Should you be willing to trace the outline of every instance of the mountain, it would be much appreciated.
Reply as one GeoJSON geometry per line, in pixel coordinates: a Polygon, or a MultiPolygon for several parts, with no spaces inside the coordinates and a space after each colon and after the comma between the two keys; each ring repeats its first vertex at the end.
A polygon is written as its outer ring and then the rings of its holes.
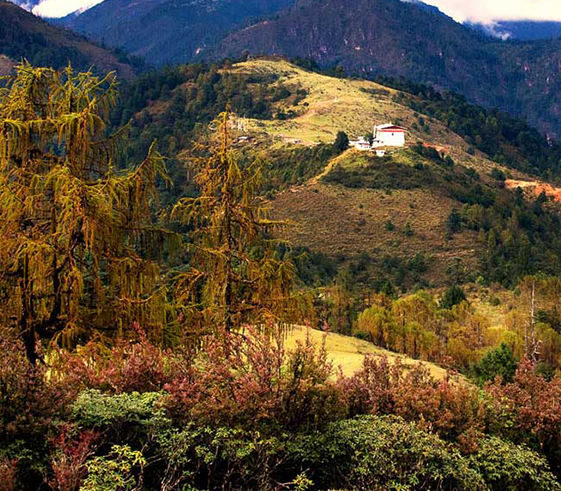
{"type": "Polygon", "coordinates": [[[151,63],[161,64],[186,62],[206,52],[207,48],[229,32],[261,17],[273,14],[292,4],[295,0],[106,0],[100,4],[79,15],[71,15],[61,21],[64,25],[89,36],[110,46],[119,47],[132,54],[142,57],[151,63]]]}
{"type": "Polygon", "coordinates": [[[11,2],[21,7],[26,10],[31,11],[32,11],[34,7],[35,7],[41,3],[41,0],[11,0],[11,2]]]}
{"type": "Polygon", "coordinates": [[[104,0],[9,0],[17,5],[41,17],[48,19],[53,20],[70,15],[78,15],[104,0]]]}
{"type": "Polygon", "coordinates": [[[381,0],[205,0],[107,0],[78,16],[73,15],[63,20],[64,24],[110,46],[118,46],[155,64],[179,63],[191,60],[234,58],[248,54],[277,54],[292,58],[314,58],[322,67],[340,65],[350,72],[374,78],[380,76],[402,77],[460,93],[475,103],[489,107],[496,107],[515,116],[524,118],[552,138],[561,138],[561,73],[557,67],[561,65],[561,41],[556,40],[527,43],[504,42],[458,23],[438,10],[419,1],[381,0]]]}
{"type": "Polygon", "coordinates": [[[516,116],[523,116],[545,133],[555,137],[561,136],[561,106],[556,102],[561,91],[561,74],[557,68],[561,62],[561,42],[509,43],[484,36],[440,13],[396,0],[357,0],[351,3],[345,0],[299,0],[293,7],[286,9],[274,19],[263,21],[230,34],[214,50],[214,58],[235,57],[245,53],[282,55],[290,58],[303,57],[315,58],[322,66],[342,65],[348,72],[371,76],[382,75],[406,78],[457,91],[476,103],[505,110],[516,116]]]}
{"type": "MultiPolygon", "coordinates": [[[[442,95],[424,86],[394,80],[391,86],[364,80],[338,78],[307,70],[279,59],[260,58],[241,63],[210,66],[195,64],[173,67],[140,76],[122,93],[121,104],[114,116],[116,124],[133,120],[128,156],[135,161],[157,140],[159,150],[169,157],[168,166],[175,187],[163,191],[163,202],[170,206],[180,197],[194,193],[191,168],[186,171],[194,140],[207,138],[206,126],[227,107],[241,117],[237,130],[250,141],[238,144],[245,161],[256,157],[265,163],[263,171],[263,194],[269,198],[275,216],[295,222],[290,238],[296,247],[310,250],[327,277],[333,277],[321,256],[352,269],[353,280],[365,284],[386,280],[402,288],[425,282],[438,285],[480,276],[509,285],[524,272],[561,270],[561,251],[553,261],[551,243],[561,243],[561,224],[550,211],[559,207],[553,203],[534,205],[535,193],[556,194],[540,182],[545,179],[561,177],[561,146],[553,145],[526,124],[499,113],[474,106],[458,96],[442,95]],[[343,152],[332,144],[341,130],[353,139],[371,132],[373,125],[390,122],[407,128],[407,145],[382,157],[351,149],[343,152]],[[511,185],[527,187],[528,203],[506,188],[511,185]]],[[[316,276],[304,262],[307,278],[316,276]]]]}
{"type": "Polygon", "coordinates": [[[400,0],[403,2],[412,4],[420,8],[431,12],[436,13],[443,15],[445,15],[438,7],[427,4],[419,0],[400,0]]]}
{"type": "Polygon", "coordinates": [[[58,68],[65,66],[70,61],[74,67],[81,69],[87,69],[91,67],[100,72],[116,71],[121,78],[133,78],[135,71],[126,59],[121,59],[114,53],[98,46],[90,42],[84,38],[69,31],[51,25],[16,5],[12,3],[0,0],[0,56],[0,72],[6,72],[11,64],[25,58],[34,65],[58,68]]]}

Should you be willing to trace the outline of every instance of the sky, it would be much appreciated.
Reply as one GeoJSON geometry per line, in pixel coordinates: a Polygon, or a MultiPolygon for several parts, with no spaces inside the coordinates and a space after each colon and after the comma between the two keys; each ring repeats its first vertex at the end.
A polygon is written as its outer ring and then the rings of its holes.
{"type": "Polygon", "coordinates": [[[561,21],[561,0],[423,0],[425,3],[436,6],[442,11],[459,22],[470,21],[484,23],[488,24],[498,20],[546,20],[561,21]]]}
{"type": "MultiPolygon", "coordinates": [[[[429,4],[439,7],[443,12],[460,22],[470,21],[474,22],[489,23],[499,20],[556,20],[561,21],[561,0],[423,0],[429,4]]],[[[102,0],[43,0],[32,10],[35,14],[47,17],[61,17],[80,9],[84,10],[102,0]]]]}

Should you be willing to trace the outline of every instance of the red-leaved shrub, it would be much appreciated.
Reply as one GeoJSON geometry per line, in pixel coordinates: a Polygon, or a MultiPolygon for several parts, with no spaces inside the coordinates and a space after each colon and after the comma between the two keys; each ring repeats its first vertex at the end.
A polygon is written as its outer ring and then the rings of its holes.
{"type": "Polygon", "coordinates": [[[63,411],[64,399],[55,384],[49,382],[46,376],[46,367],[40,364],[34,366],[27,359],[25,349],[21,341],[9,329],[1,329],[0,334],[0,444],[20,439],[42,439],[47,432],[53,417],[63,411]]]}
{"type": "Polygon", "coordinates": [[[17,484],[17,460],[13,459],[0,459],[0,491],[15,491],[17,484]]]}
{"type": "Polygon", "coordinates": [[[553,468],[557,470],[561,469],[561,379],[557,376],[549,381],[536,372],[535,366],[528,360],[523,360],[515,374],[513,382],[503,385],[498,381],[485,387],[494,396],[507,420],[513,420],[513,431],[510,437],[516,440],[534,444],[548,457],[553,468]]]}
{"type": "Polygon", "coordinates": [[[92,431],[73,431],[73,428],[69,426],[64,426],[58,436],[51,441],[54,451],[51,456],[50,462],[51,466],[52,474],[47,480],[48,485],[55,491],[78,491],[86,476],[87,472],[85,464],[87,460],[94,452],[99,435],[92,431]]]}
{"type": "Polygon", "coordinates": [[[74,352],[59,350],[53,358],[52,370],[70,398],[75,398],[82,390],[95,388],[105,392],[114,393],[159,391],[174,378],[174,360],[179,356],[152,343],[143,332],[139,331],[139,339],[134,341],[130,340],[120,340],[110,347],[105,347],[97,343],[91,342],[74,352]]]}
{"type": "Polygon", "coordinates": [[[340,397],[336,386],[330,379],[333,369],[326,357],[325,349],[318,349],[309,339],[304,343],[299,343],[294,351],[286,352],[281,336],[271,338],[248,329],[245,334],[222,333],[207,340],[205,348],[191,365],[185,366],[182,376],[166,385],[168,409],[177,417],[192,419],[208,424],[240,425],[250,427],[263,423],[278,424],[291,427],[313,427],[338,417],[341,413],[340,397]]]}
{"type": "Polygon", "coordinates": [[[420,364],[411,367],[402,363],[399,359],[391,364],[386,357],[367,356],[364,361],[363,368],[350,378],[341,378],[338,385],[346,397],[351,416],[362,414],[393,414],[398,415],[409,421],[418,421],[428,429],[436,431],[444,438],[456,439],[486,430],[492,419],[491,405],[487,403],[483,394],[476,388],[460,381],[452,381],[449,377],[439,381],[432,377],[427,368],[420,364]]]}

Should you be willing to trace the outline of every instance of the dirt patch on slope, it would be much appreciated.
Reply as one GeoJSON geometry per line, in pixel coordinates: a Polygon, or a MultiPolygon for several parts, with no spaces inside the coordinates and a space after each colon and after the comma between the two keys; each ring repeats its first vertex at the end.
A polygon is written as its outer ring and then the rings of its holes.
{"type": "Polygon", "coordinates": [[[561,203],[561,188],[557,188],[549,184],[537,181],[532,181],[514,180],[510,179],[505,182],[505,184],[508,189],[512,189],[521,188],[525,192],[530,193],[536,197],[543,193],[552,198],[557,202],[561,203]]]}

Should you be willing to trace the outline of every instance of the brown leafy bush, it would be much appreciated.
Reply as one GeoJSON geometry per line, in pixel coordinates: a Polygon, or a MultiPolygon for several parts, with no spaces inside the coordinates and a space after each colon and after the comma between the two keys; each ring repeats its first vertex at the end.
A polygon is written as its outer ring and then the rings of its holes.
{"type": "Polygon", "coordinates": [[[47,479],[48,485],[55,491],[78,491],[86,476],[87,470],[85,465],[88,458],[94,453],[96,440],[98,440],[98,436],[95,432],[89,431],[76,432],[73,428],[65,425],[57,437],[50,442],[55,448],[50,460],[52,472],[52,476],[47,479]]]}
{"type": "Polygon", "coordinates": [[[318,350],[309,339],[290,352],[286,352],[282,337],[271,338],[249,330],[246,335],[224,333],[209,340],[204,351],[193,364],[188,366],[180,378],[176,378],[164,388],[169,394],[166,407],[176,416],[196,420],[204,424],[245,425],[251,426],[265,422],[293,428],[304,427],[313,427],[335,418],[341,414],[341,399],[337,387],[330,379],[333,369],[326,356],[325,349],[318,350]]]}
{"type": "Polygon", "coordinates": [[[351,415],[370,414],[395,414],[409,421],[418,421],[426,428],[437,432],[440,436],[450,439],[464,438],[486,430],[494,419],[492,407],[483,392],[467,384],[455,382],[448,378],[441,380],[435,380],[424,366],[418,364],[412,367],[405,365],[397,359],[395,363],[391,363],[384,357],[375,358],[371,356],[365,358],[363,368],[352,377],[339,379],[340,390],[347,398],[351,415]]]}
{"type": "Polygon", "coordinates": [[[511,427],[510,434],[511,438],[532,444],[547,455],[554,470],[561,470],[561,379],[557,376],[548,381],[537,372],[535,366],[528,360],[524,360],[516,372],[512,383],[502,384],[498,381],[487,386],[487,390],[493,395],[500,406],[505,423],[511,427]]]}
{"type": "Polygon", "coordinates": [[[42,365],[32,365],[26,357],[24,347],[20,340],[15,337],[11,331],[4,329],[0,331],[0,443],[10,442],[22,438],[39,436],[43,437],[51,423],[53,416],[62,411],[63,399],[61,392],[54,384],[48,382],[46,375],[46,368],[42,365]]]}
{"type": "Polygon", "coordinates": [[[143,332],[138,330],[139,340],[118,340],[110,349],[92,341],[74,353],[59,349],[53,365],[53,371],[68,394],[71,394],[73,399],[82,391],[88,389],[97,389],[110,393],[117,394],[127,392],[148,392],[159,391],[168,383],[172,382],[176,368],[174,360],[179,357],[168,350],[162,349],[151,342],[143,332]]]}
{"type": "Polygon", "coordinates": [[[0,491],[15,491],[17,483],[17,461],[14,459],[0,459],[0,491]]]}

